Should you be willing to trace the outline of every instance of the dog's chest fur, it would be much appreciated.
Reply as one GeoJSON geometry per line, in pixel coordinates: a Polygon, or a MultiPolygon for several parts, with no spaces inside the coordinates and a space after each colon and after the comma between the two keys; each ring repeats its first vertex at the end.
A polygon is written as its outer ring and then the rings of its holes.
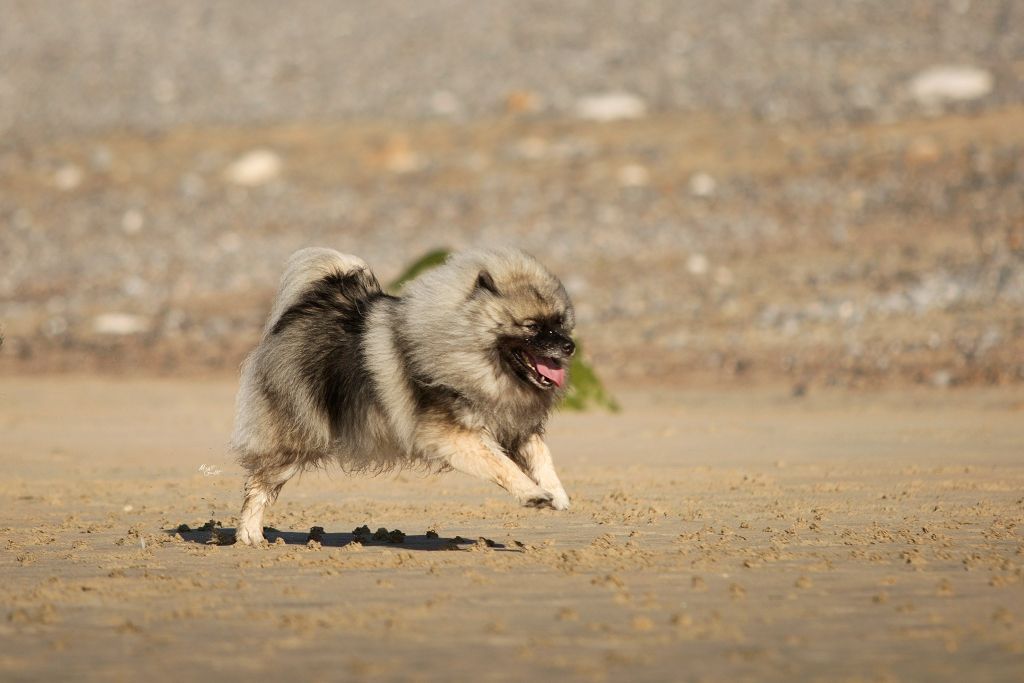
{"type": "Polygon", "coordinates": [[[470,398],[448,387],[421,385],[417,387],[417,401],[421,410],[425,413],[439,414],[441,418],[470,431],[481,431],[489,434],[508,456],[513,457],[533,435],[542,434],[549,410],[542,401],[529,397],[519,397],[520,400],[508,400],[494,406],[477,398],[470,398]]]}

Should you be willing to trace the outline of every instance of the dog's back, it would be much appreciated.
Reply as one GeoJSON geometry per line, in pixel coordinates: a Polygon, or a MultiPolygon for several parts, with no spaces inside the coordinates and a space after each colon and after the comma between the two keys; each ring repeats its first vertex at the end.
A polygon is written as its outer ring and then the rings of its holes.
{"type": "Polygon", "coordinates": [[[373,404],[360,347],[368,310],[374,301],[387,296],[363,260],[326,248],[309,248],[296,252],[288,262],[260,343],[243,365],[232,443],[245,466],[281,465],[285,459],[302,468],[330,454],[340,434],[357,435],[367,420],[366,412],[373,404]]]}

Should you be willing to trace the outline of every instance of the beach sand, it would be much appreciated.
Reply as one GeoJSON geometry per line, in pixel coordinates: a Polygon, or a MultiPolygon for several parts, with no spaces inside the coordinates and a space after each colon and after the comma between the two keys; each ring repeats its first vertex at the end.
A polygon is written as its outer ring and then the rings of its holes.
{"type": "Polygon", "coordinates": [[[266,519],[271,543],[262,549],[228,545],[240,503],[241,475],[227,451],[235,380],[101,379],[89,377],[0,378],[0,680],[249,680],[254,673],[274,679],[689,681],[799,680],[848,681],[1018,680],[1024,668],[1024,398],[1019,388],[814,393],[795,398],[784,389],[680,390],[619,388],[622,413],[555,414],[549,441],[574,506],[568,513],[520,508],[498,488],[458,474],[349,476],[335,469],[308,473],[288,485],[266,519]],[[378,528],[404,533],[374,540],[378,528]]]}

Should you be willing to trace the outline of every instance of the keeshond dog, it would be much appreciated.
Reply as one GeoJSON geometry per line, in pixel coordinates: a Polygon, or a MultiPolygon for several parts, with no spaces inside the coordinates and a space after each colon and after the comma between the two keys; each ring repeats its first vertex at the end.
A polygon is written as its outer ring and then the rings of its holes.
{"type": "Polygon", "coordinates": [[[320,247],[297,251],[288,262],[259,345],[243,363],[232,444],[248,474],[236,540],[245,544],[261,543],[263,512],[290,478],[308,468],[334,461],[347,471],[385,471],[396,467],[422,465],[432,470],[453,469],[495,482],[525,505],[566,510],[570,503],[543,438],[546,419],[566,389],[575,321],[573,307],[562,283],[531,256],[514,249],[477,250],[456,255],[407,284],[401,297],[387,295],[362,259],[320,247]]]}

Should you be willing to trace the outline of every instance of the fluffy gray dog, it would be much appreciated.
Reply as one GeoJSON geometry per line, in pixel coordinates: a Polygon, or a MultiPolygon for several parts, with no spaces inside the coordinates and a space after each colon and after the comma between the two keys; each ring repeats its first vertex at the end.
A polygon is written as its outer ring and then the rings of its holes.
{"type": "Polygon", "coordinates": [[[347,471],[376,470],[419,464],[436,470],[450,468],[493,481],[526,505],[566,510],[570,504],[542,437],[547,416],[564,391],[573,344],[574,309],[561,282],[532,257],[513,249],[471,251],[457,255],[408,284],[401,298],[386,294],[363,260],[321,247],[297,251],[289,260],[260,343],[243,364],[232,443],[249,475],[236,540],[247,545],[262,542],[262,514],[291,476],[333,458],[347,471]]]}

